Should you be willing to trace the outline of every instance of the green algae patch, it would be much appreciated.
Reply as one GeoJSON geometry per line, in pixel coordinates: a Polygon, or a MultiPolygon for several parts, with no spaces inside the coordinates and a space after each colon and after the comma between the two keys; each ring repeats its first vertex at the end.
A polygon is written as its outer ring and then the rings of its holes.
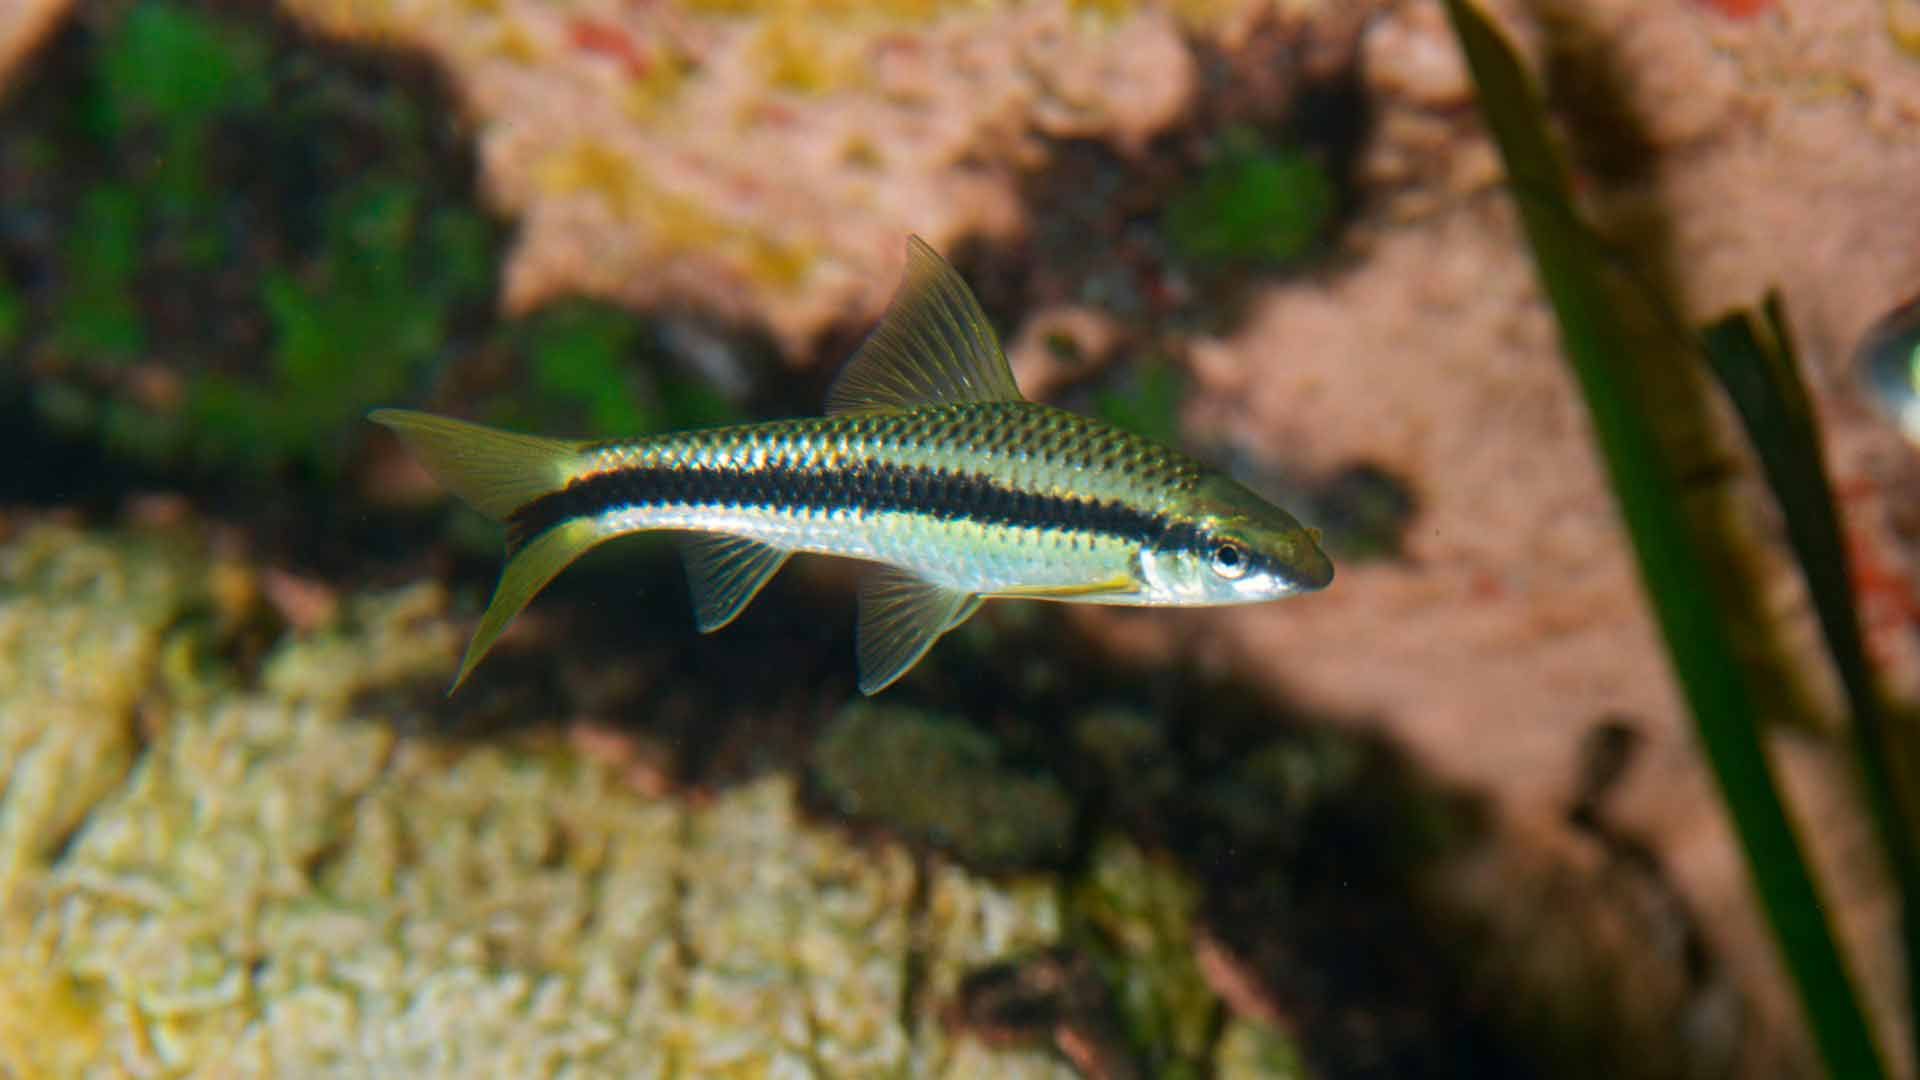
{"type": "Polygon", "coordinates": [[[956,721],[901,707],[884,707],[862,702],[848,706],[837,716],[814,749],[813,776],[828,799],[839,812],[887,826],[907,836],[944,847],[970,865],[995,869],[1056,863],[1068,854],[1073,836],[1075,809],[1063,787],[1053,779],[1020,773],[1000,763],[993,739],[956,721]]]}
{"type": "Polygon", "coordinates": [[[1226,1024],[1216,1045],[1213,1064],[1215,1080],[1252,1080],[1259,1077],[1274,1080],[1306,1080],[1311,1075],[1296,1045],[1284,1035],[1269,1027],[1245,1019],[1233,1019],[1226,1024]]]}
{"type": "Polygon", "coordinates": [[[530,327],[533,386],[545,397],[576,405],[584,412],[588,430],[609,435],[660,430],[664,418],[645,408],[635,383],[635,374],[623,366],[624,357],[633,350],[640,329],[636,319],[611,309],[577,304],[541,314],[530,327]]]}
{"type": "Polygon", "coordinates": [[[24,319],[24,304],[19,295],[11,286],[4,270],[0,268],[0,353],[10,349],[19,337],[24,319]]]}
{"type": "Polygon", "coordinates": [[[1201,262],[1248,261],[1286,262],[1307,254],[1325,233],[1337,205],[1334,185],[1325,168],[1310,155],[1294,147],[1271,144],[1249,130],[1223,134],[1215,156],[1192,185],[1177,195],[1166,211],[1166,226],[1175,248],[1186,258],[1201,262]]]}
{"type": "Polygon", "coordinates": [[[1,246],[20,300],[0,317],[0,344],[37,358],[32,370],[18,373],[44,423],[149,468],[207,466],[244,477],[292,467],[333,476],[366,408],[408,392],[490,314],[498,231],[475,205],[454,131],[436,121],[446,108],[418,89],[426,75],[392,58],[365,62],[300,40],[266,15],[158,0],[101,11],[88,33],[53,51],[48,72],[8,105],[21,136],[9,143],[4,162],[20,211],[49,225],[1,246]]]}
{"type": "Polygon", "coordinates": [[[1072,910],[1078,921],[1074,936],[1090,950],[1110,988],[1129,1042],[1147,1059],[1150,1075],[1172,1078],[1205,1076],[1220,1005],[1199,970],[1194,947],[1194,917],[1201,897],[1198,885],[1169,861],[1155,858],[1120,837],[1108,836],[1097,845],[1087,871],[1072,890],[1072,910]]]}
{"type": "Polygon", "coordinates": [[[1166,445],[1181,445],[1180,410],[1186,396],[1186,384],[1181,374],[1172,364],[1159,360],[1151,360],[1140,364],[1128,365],[1096,393],[1093,402],[1094,413],[1105,422],[1166,445]]]}
{"type": "Polygon", "coordinates": [[[260,107],[269,97],[266,44],[252,33],[207,18],[194,10],[168,3],[146,3],[132,7],[119,31],[110,38],[101,63],[101,80],[106,93],[98,107],[105,125],[119,132],[143,122],[157,122],[175,130],[189,128],[236,107],[260,107]]]}

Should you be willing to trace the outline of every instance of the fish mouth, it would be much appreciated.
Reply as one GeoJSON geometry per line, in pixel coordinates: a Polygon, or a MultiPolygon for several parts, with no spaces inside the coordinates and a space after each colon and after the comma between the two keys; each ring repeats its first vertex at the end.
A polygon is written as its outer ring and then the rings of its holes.
{"type": "Polygon", "coordinates": [[[1332,560],[1310,539],[1305,539],[1299,558],[1291,563],[1287,577],[1290,582],[1298,591],[1307,592],[1318,591],[1327,587],[1334,580],[1335,572],[1332,560]]]}

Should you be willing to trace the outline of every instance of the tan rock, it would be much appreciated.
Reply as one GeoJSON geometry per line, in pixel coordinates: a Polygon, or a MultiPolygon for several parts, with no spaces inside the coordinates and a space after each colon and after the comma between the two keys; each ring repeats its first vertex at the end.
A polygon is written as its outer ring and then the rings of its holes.
{"type": "MultiPolygon", "coordinates": [[[[897,280],[908,232],[944,248],[969,235],[1008,239],[1024,227],[1017,189],[1020,173],[1045,159],[1036,135],[1102,138],[1131,153],[1178,119],[1194,91],[1194,63],[1173,14],[1152,5],[994,4],[897,6],[633,4],[604,0],[558,6],[533,0],[285,0],[289,10],[325,32],[423,49],[446,66],[474,123],[491,201],[521,221],[521,235],[505,274],[504,303],[517,312],[560,296],[586,293],[644,307],[680,305],[769,328],[791,356],[804,356],[823,329],[876,316],[897,280]]],[[[1231,4],[1210,20],[1226,28],[1248,4],[1231,4]]]]}
{"type": "MultiPolygon", "coordinates": [[[[343,598],[337,622],[283,639],[250,685],[194,652],[209,567],[189,546],[31,525],[0,552],[0,1074],[24,1077],[100,1074],[713,1076],[750,1075],[1071,1077],[1072,1069],[1042,1047],[1000,1048],[942,1023],[942,1008],[971,969],[1059,945],[1068,931],[1068,884],[1052,873],[985,879],[935,857],[802,819],[794,776],[778,772],[695,799],[636,791],[621,782],[630,760],[580,739],[462,743],[413,734],[357,703],[447,678],[458,642],[437,585],[343,598]],[[172,718],[143,745],[133,735],[137,704],[163,700],[172,718]]],[[[1170,865],[1155,870],[1129,842],[1103,844],[1083,891],[1104,901],[1095,914],[1127,932],[1138,993],[1177,1000],[1198,1033],[1218,1007],[1184,960],[1193,886],[1170,865]],[[1188,902],[1138,912],[1138,891],[1171,890],[1188,902]]],[[[1292,1061],[1289,1043],[1269,1036],[1264,1051],[1292,1061]]]]}
{"type": "Polygon", "coordinates": [[[51,34],[73,5],[71,0],[10,0],[0,6],[0,100],[12,85],[15,74],[42,42],[51,34]]]}
{"type": "MultiPolygon", "coordinates": [[[[1804,1030],[1674,685],[1578,398],[1506,199],[1491,203],[1450,166],[1486,147],[1472,120],[1463,127],[1417,61],[1423,6],[1410,5],[1369,38],[1369,48],[1398,66],[1374,76],[1384,145],[1368,149],[1380,179],[1419,199],[1417,211],[1357,235],[1355,264],[1315,282],[1270,288],[1239,333],[1199,348],[1192,419],[1276,460],[1323,471],[1373,461],[1408,483],[1419,509],[1407,532],[1405,561],[1342,566],[1334,589],[1303,601],[1194,619],[1197,654],[1230,657],[1290,698],[1386,727],[1444,775],[1487,790],[1524,830],[1561,828],[1570,777],[1552,763],[1605,713],[1625,713],[1647,738],[1646,754],[1619,794],[1620,820],[1650,836],[1758,1011],[1753,1030],[1796,1043],[1804,1030]]],[[[1597,141],[1629,135],[1642,149],[1625,172],[1581,177],[1604,226],[1654,281],[1668,282],[1694,324],[1781,288],[1827,431],[1828,452],[1863,575],[1873,651],[1905,699],[1920,693],[1920,664],[1911,617],[1911,540],[1892,528],[1916,480],[1913,451],[1863,405],[1849,370],[1851,347],[1872,320],[1920,288],[1920,216],[1913,212],[1920,128],[1906,122],[1920,96],[1920,67],[1897,49],[1877,3],[1782,3],[1776,16],[1730,21],[1705,6],[1613,0],[1549,6],[1497,5],[1531,57],[1554,55],[1610,73],[1611,86],[1561,79],[1552,86],[1580,162],[1597,141]]],[[[1889,904],[1864,826],[1844,740],[1798,735],[1776,748],[1799,818],[1884,1029],[1906,1042],[1889,904]]],[[[1753,605],[1774,615],[1796,693],[1831,731],[1840,707],[1775,515],[1741,441],[1724,427],[1692,451],[1729,471],[1701,494],[1741,545],[1753,605]]]]}

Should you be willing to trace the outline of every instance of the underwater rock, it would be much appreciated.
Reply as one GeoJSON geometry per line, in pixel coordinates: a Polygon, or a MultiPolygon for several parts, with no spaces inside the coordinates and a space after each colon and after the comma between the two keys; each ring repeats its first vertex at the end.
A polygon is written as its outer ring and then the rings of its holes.
{"type": "Polygon", "coordinates": [[[477,124],[488,188],[495,204],[522,220],[521,240],[506,273],[506,303],[518,312],[559,296],[582,293],[651,308],[671,303],[769,327],[790,356],[802,356],[830,324],[877,315],[897,278],[902,236],[917,232],[943,251],[968,236],[1015,237],[1024,227],[1019,175],[1045,159],[1042,137],[1098,138],[1134,155],[1181,118],[1200,82],[1193,41],[1231,48],[1261,19],[1307,20],[1315,5],[1290,5],[1284,16],[1260,2],[944,4],[738,3],[622,4],[607,0],[559,6],[528,0],[452,4],[419,0],[283,0],[292,13],[329,34],[425,50],[449,70],[477,124]]]}
{"type": "Polygon", "coordinates": [[[1274,1080],[1304,1080],[1310,1075],[1293,1043],[1273,1029],[1257,1023],[1237,1018],[1228,1021],[1219,1038],[1213,1064],[1215,1080],[1251,1080],[1256,1077],[1274,1080]]]}
{"type": "MultiPolygon", "coordinates": [[[[1306,602],[1178,622],[1184,652],[1264,677],[1276,693],[1332,715],[1368,717],[1448,779],[1485,792],[1524,837],[1565,830],[1575,745],[1600,717],[1628,713],[1648,739],[1642,760],[1621,783],[1615,806],[1667,865],[1757,1016],[1743,1045],[1750,1068],[1773,1074],[1807,1053],[1793,1001],[1678,695],[1574,385],[1507,198],[1491,202],[1486,137],[1424,58],[1445,36],[1437,4],[1421,0],[1382,17],[1371,56],[1400,52],[1399,69],[1365,72],[1377,136],[1361,152],[1360,174],[1390,205],[1352,230],[1353,264],[1335,275],[1260,287],[1242,327],[1194,346],[1189,430],[1219,432],[1253,456],[1327,476],[1364,461],[1385,470],[1413,495],[1398,560],[1343,563],[1338,586],[1306,602]]],[[[1920,171],[1920,72],[1889,38],[1878,3],[1791,4],[1793,18],[1726,21],[1704,5],[1598,0],[1582,4],[1488,4],[1532,59],[1572,148],[1582,196],[1625,265],[1666,291],[1695,325],[1781,288],[1827,439],[1828,459],[1855,554],[1872,651],[1900,699],[1920,696],[1920,640],[1913,634],[1920,461],[1860,398],[1849,365],[1853,344],[1920,281],[1920,230],[1909,179],[1920,171]]],[[[1737,539],[1745,565],[1729,568],[1760,628],[1745,657],[1772,683],[1764,700],[1781,717],[1836,732],[1841,702],[1769,496],[1751,456],[1719,415],[1654,418],[1678,442],[1700,518],[1737,539]]],[[[1825,885],[1886,1032],[1905,1026],[1892,910],[1855,802],[1846,745],[1813,738],[1780,752],[1825,885]]],[[[1647,352],[1680,381],[1698,373],[1698,358],[1662,350],[1657,330],[1647,352]]]]}
{"type": "Polygon", "coordinates": [[[931,716],[914,709],[857,702],[844,707],[814,747],[813,775],[830,803],[842,813],[879,824],[950,850],[965,863],[987,869],[1054,864],[1066,855],[1072,840],[1075,809],[1062,785],[1050,778],[1019,773],[999,764],[997,748],[990,737],[951,718],[931,716]]]}
{"type": "Polygon", "coordinates": [[[25,63],[39,45],[54,29],[72,6],[72,0],[18,0],[0,6],[0,100],[2,100],[18,68],[25,63]]]}
{"type": "Polygon", "coordinates": [[[1056,305],[1029,313],[1016,336],[1007,342],[1005,351],[1017,383],[1029,399],[1051,401],[1062,388],[1101,371],[1111,360],[1122,333],[1116,319],[1099,308],[1075,305],[1056,305]]]}
{"type": "Polygon", "coordinates": [[[1074,717],[1071,732],[1078,755],[1107,785],[1114,808],[1124,820],[1151,820],[1161,806],[1179,791],[1184,780],[1178,755],[1169,751],[1163,720],[1146,711],[1117,707],[1089,709],[1074,717]]]}
{"type": "Polygon", "coordinates": [[[107,543],[61,528],[39,528],[11,542],[0,554],[0,747],[0,895],[22,885],[86,819],[94,804],[124,781],[139,748],[142,698],[169,659],[169,630],[189,607],[206,601],[206,576],[178,545],[137,537],[107,543]]]}
{"type": "MultiPolygon", "coordinates": [[[[368,691],[444,683],[459,644],[437,586],[343,597],[340,617],[319,630],[284,636],[250,685],[206,649],[222,616],[212,565],[186,540],[31,526],[0,548],[0,1035],[0,1074],[27,1077],[113,1072],[178,1074],[216,1067],[248,1074],[695,1076],[750,1075],[1071,1077],[1064,1059],[1038,1048],[996,1048],[944,1025],[941,1012],[970,971],[1060,945],[1071,929],[1067,881],[1048,873],[989,882],[945,861],[803,821],[794,777],[779,772],[693,800],[641,795],[562,737],[478,742],[402,734],[412,722],[358,704],[403,696],[368,691]]],[[[1155,1017],[1215,1008],[1179,973],[1191,894],[1132,873],[1144,857],[1121,841],[1103,845],[1079,908],[1115,942],[1113,977],[1155,1017]]]]}
{"type": "MultiPolygon", "coordinates": [[[[162,473],[197,464],[224,478],[278,476],[288,466],[312,467],[323,484],[338,480],[370,406],[391,401],[442,357],[482,351],[476,339],[490,329],[499,229],[474,206],[471,157],[425,62],[355,52],[318,42],[262,6],[155,1],[88,5],[72,31],[58,36],[0,116],[0,180],[9,192],[0,245],[0,384],[20,454],[101,447],[117,462],[162,473]]],[[[501,349],[515,345],[512,334],[493,334],[501,349]]]]}
{"type": "Polygon", "coordinates": [[[1109,836],[1097,843],[1085,874],[1075,883],[1070,904],[1088,946],[1111,987],[1120,1021],[1132,1046],[1150,1048],[1147,1076],[1204,1075],[1221,1005],[1203,976],[1197,959],[1194,922],[1201,895],[1197,884],[1168,860],[1155,858],[1121,838],[1109,836]]]}

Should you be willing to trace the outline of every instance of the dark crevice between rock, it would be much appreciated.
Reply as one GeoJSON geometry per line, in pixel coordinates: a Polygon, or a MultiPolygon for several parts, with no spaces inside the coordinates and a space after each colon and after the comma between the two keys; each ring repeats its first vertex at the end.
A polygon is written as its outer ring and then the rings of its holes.
{"type": "Polygon", "coordinates": [[[1091,959],[1067,946],[1016,960],[990,965],[969,974],[963,981],[947,1013],[947,1023],[991,1046],[1044,1045],[1071,1063],[1087,1080],[1130,1080],[1145,1075],[1116,1020],[1111,992],[1091,959]]]}
{"type": "Polygon", "coordinates": [[[934,860],[926,851],[913,851],[912,856],[912,885],[906,910],[907,936],[906,947],[902,960],[901,1012],[898,1019],[902,1029],[910,1034],[916,1032],[920,1019],[929,1009],[927,979],[929,964],[927,935],[930,931],[928,923],[931,903],[934,860]]]}
{"type": "Polygon", "coordinates": [[[1728,979],[1714,955],[1702,924],[1653,845],[1637,830],[1614,823],[1607,806],[1637,759],[1644,737],[1628,716],[1607,716],[1596,723],[1581,743],[1577,785],[1567,811],[1567,823],[1599,844],[1618,871],[1638,879],[1668,937],[1678,942],[1685,974],[1696,998],[1732,989],[1713,986],[1728,979]]]}

